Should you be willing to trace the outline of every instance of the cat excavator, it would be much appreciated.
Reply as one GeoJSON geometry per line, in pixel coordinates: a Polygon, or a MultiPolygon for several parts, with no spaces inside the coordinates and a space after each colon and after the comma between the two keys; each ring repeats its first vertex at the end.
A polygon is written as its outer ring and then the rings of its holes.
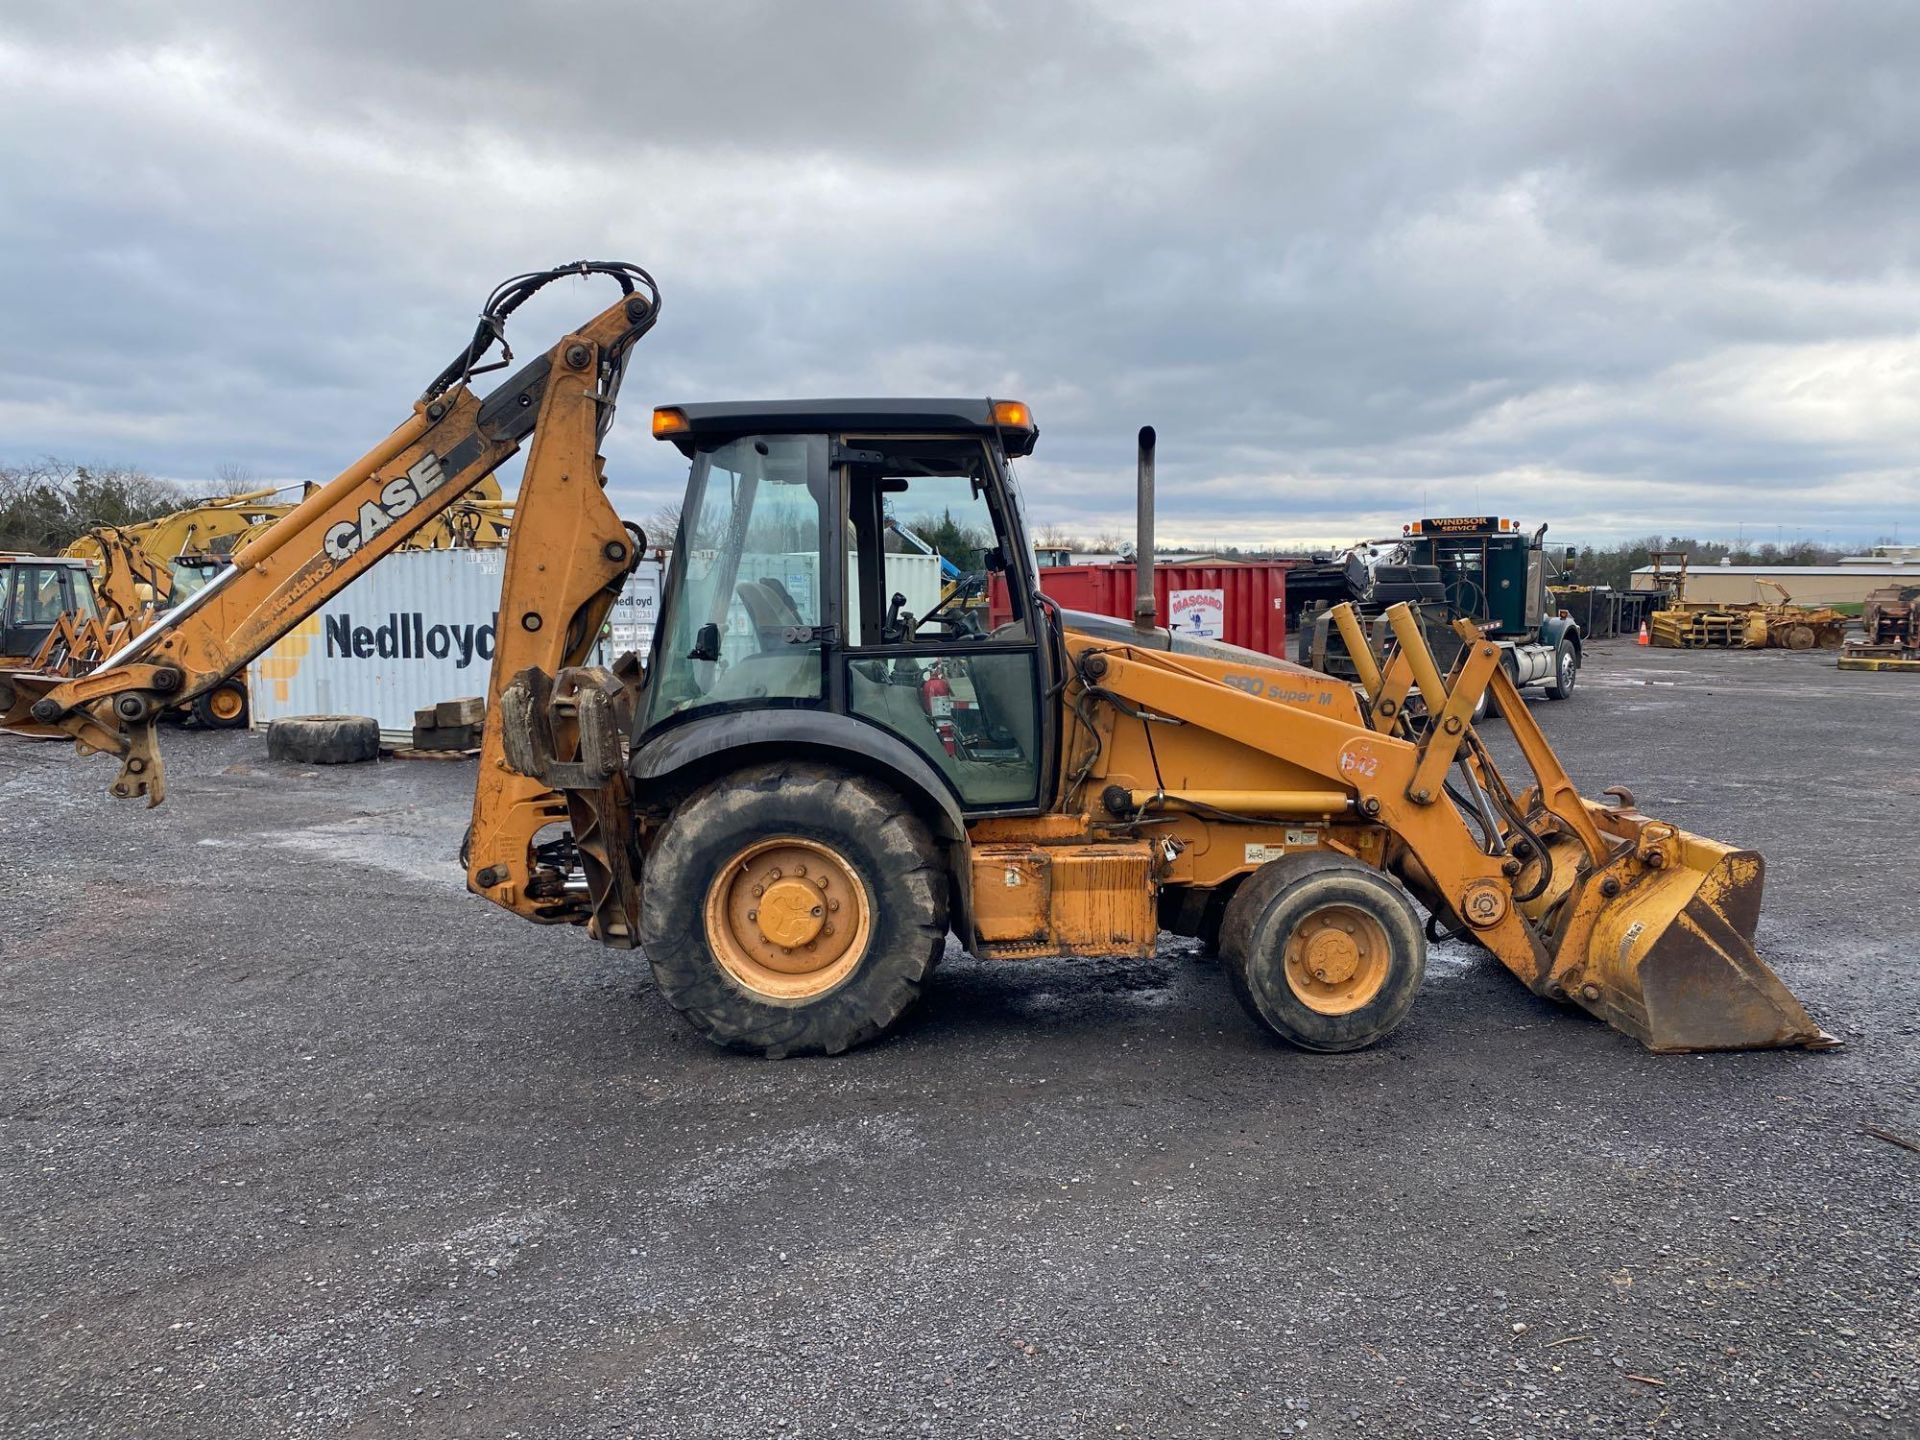
{"type": "Polygon", "coordinates": [[[1584,1010],[1658,1051],[1834,1044],[1754,950],[1762,858],[1641,813],[1627,790],[1580,796],[1486,640],[1469,626],[1444,674],[1406,606],[1386,615],[1395,643],[1378,659],[1349,611],[1334,612],[1361,670],[1357,682],[1155,626],[1151,572],[1155,435],[1139,436],[1139,601],[1134,622],[1062,611],[1040,591],[1013,466],[1038,440],[1032,412],[1009,399],[863,399],[666,405],[652,411],[652,434],[681,451],[691,469],[649,655],[587,665],[605,616],[647,543],[609,504],[602,449],[633,348],[660,317],[659,289],[638,266],[586,261],[512,278],[490,295],[474,334],[391,434],[233,554],[231,567],[84,676],[0,673],[0,724],[113,758],[112,795],[161,803],[167,784],[153,724],[160,711],[210,691],[525,447],[524,475],[507,548],[486,726],[465,857],[469,889],[533,923],[578,925],[610,947],[643,948],[663,997],[712,1041],[769,1056],[844,1050],[884,1032],[919,994],[952,935],[982,959],[1151,957],[1163,929],[1214,941],[1235,994],[1259,1024],[1307,1051],[1355,1050],[1392,1032],[1416,999],[1430,940],[1464,938],[1489,952],[1536,995],[1584,1010]],[[481,396],[474,377],[512,364],[506,322],[532,295],[572,276],[612,279],[620,297],[481,396]],[[887,539],[903,521],[939,513],[982,541],[973,568],[1004,578],[1010,614],[954,602],[958,587],[917,582],[930,560],[887,539]],[[1470,719],[1489,690],[1506,719],[1525,774],[1504,775],[1470,719]]]}

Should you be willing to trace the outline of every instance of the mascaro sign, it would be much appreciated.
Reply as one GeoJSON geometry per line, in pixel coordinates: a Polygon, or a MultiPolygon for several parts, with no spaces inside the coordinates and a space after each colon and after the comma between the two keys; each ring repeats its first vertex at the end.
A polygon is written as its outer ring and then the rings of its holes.
{"type": "Polygon", "coordinates": [[[1173,590],[1168,594],[1169,629],[1175,633],[1202,638],[1221,639],[1224,634],[1224,589],[1201,589],[1197,590],[1173,590]]]}

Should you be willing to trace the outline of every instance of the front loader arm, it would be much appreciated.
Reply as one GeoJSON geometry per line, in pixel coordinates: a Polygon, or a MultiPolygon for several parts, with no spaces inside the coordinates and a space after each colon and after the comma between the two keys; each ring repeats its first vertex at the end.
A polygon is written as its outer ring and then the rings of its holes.
{"type": "MultiPolygon", "coordinates": [[[[630,347],[658,318],[659,293],[643,270],[611,262],[585,262],[511,280],[490,298],[473,342],[436,380],[398,429],[235,554],[231,569],[81,678],[19,672],[0,676],[0,727],[42,735],[70,734],[82,750],[112,754],[122,763],[111,793],[161,804],[166,788],[153,725],[160,711],[213,689],[443,512],[532,439],[507,552],[490,700],[496,699],[504,678],[531,666],[554,672],[582,662],[645,541],[627,531],[606,499],[598,445],[610,418],[630,347]],[[618,279],[626,295],[481,399],[467,385],[513,309],[541,287],[567,275],[597,273],[618,279]]],[[[543,895],[532,850],[534,834],[567,818],[567,803],[538,782],[506,770],[495,707],[490,703],[469,851],[470,886],[531,919],[584,920],[557,885],[543,895]]]]}
{"type": "Polygon", "coordinates": [[[127,530],[114,526],[100,526],[90,533],[101,554],[102,572],[96,584],[96,597],[100,605],[102,623],[108,627],[137,625],[150,605],[164,606],[172,589],[171,575],[165,565],[156,562],[127,530]],[[149,593],[142,596],[142,586],[149,593]]]}
{"type": "MultiPolygon", "coordinates": [[[[1382,667],[1362,644],[1348,643],[1361,668],[1360,725],[1298,704],[1278,709],[1258,680],[1219,662],[1126,647],[1085,657],[1081,672],[1107,694],[1287,762],[1327,783],[1326,791],[1255,797],[1270,814],[1296,802],[1307,813],[1383,828],[1399,843],[1386,853],[1441,924],[1483,946],[1536,994],[1575,1004],[1660,1051],[1833,1044],[1753,949],[1763,869],[1759,856],[1642,816],[1625,790],[1608,806],[1581,797],[1488,642],[1466,621],[1457,626],[1464,647],[1452,675],[1442,676],[1413,616],[1403,604],[1386,615],[1397,645],[1382,667]],[[1483,690],[1497,705],[1534,780],[1522,793],[1508,787],[1470,721],[1483,690]],[[1413,724],[1406,704],[1417,693],[1426,719],[1413,724]]],[[[1128,792],[1127,803],[1142,810],[1183,801],[1179,792],[1128,792]]],[[[1352,615],[1334,611],[1335,623],[1358,636],[1352,615]]]]}

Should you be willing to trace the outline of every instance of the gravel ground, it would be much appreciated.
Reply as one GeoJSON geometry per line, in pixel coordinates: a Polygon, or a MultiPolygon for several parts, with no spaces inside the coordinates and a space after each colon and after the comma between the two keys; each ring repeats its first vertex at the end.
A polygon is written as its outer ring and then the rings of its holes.
{"type": "Polygon", "coordinates": [[[316,773],[269,766],[255,736],[169,734],[173,799],[151,814],[106,799],[107,763],[0,737],[0,806],[14,835],[0,917],[0,1431],[9,1437],[985,1435],[1914,1435],[1920,1384],[1916,1155],[1861,1128],[1920,1138],[1920,1025],[1914,1010],[1920,681],[1835,672],[1828,656],[1597,648],[1573,701],[1536,707],[1584,788],[1629,783],[1646,811],[1762,850],[1771,864],[1760,948],[1846,1048],[1837,1052],[1658,1058],[1582,1016],[1534,1000],[1485,957],[1437,948],[1420,1005],[1389,1043],[1350,1057],[1314,1057],[1272,1045],[1243,1018],[1215,965],[1175,939],[1150,963],[946,964],[922,1009],[891,1039],[837,1060],[767,1063],[714,1052],[665,1009],[637,958],[519,922],[464,894],[454,862],[472,766],[397,762],[316,773]]]}

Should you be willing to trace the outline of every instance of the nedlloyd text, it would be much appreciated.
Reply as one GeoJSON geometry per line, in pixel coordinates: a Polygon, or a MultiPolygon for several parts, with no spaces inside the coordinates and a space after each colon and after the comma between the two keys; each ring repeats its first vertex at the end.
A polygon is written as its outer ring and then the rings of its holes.
{"type": "Polygon", "coordinates": [[[326,655],[330,658],[380,659],[452,659],[457,670],[467,668],[476,658],[487,663],[493,659],[497,617],[493,623],[475,624],[443,623],[428,625],[420,612],[390,613],[380,625],[355,624],[350,613],[325,616],[326,655]]]}

